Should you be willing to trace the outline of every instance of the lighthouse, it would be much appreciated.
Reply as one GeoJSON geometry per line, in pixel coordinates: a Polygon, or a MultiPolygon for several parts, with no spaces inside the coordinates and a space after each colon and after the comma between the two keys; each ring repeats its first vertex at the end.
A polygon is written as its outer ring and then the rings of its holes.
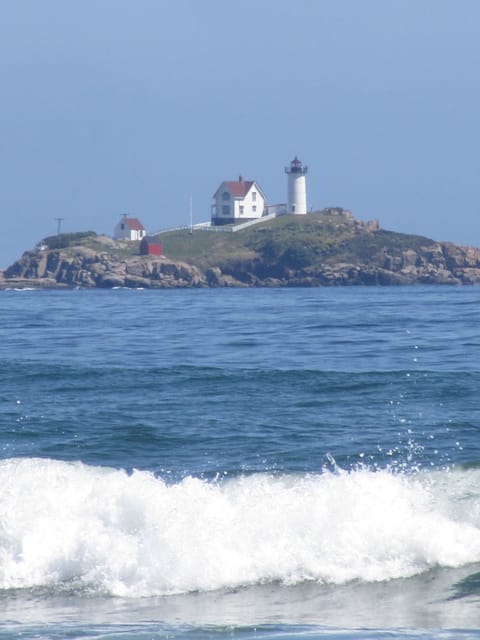
{"type": "Polygon", "coordinates": [[[290,166],[285,168],[285,172],[288,176],[288,196],[287,213],[292,214],[299,214],[303,215],[307,213],[306,180],[306,175],[308,171],[308,167],[302,164],[296,155],[293,161],[291,161],[290,166]]]}

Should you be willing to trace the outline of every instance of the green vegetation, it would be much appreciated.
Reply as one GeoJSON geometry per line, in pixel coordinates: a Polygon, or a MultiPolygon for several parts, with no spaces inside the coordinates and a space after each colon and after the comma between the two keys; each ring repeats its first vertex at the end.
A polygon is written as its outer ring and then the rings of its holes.
{"type": "MultiPolygon", "coordinates": [[[[406,250],[416,251],[434,244],[429,238],[381,230],[374,224],[369,224],[356,219],[350,212],[337,208],[315,212],[304,216],[287,215],[261,222],[236,232],[224,228],[188,229],[163,233],[159,237],[163,246],[163,253],[166,258],[191,264],[203,271],[218,266],[223,274],[229,274],[248,284],[254,277],[262,279],[269,278],[289,279],[294,272],[306,275],[328,266],[334,266],[343,263],[366,266],[384,264],[386,260],[397,257],[402,260],[401,253],[406,250]]],[[[139,254],[139,242],[119,241],[88,231],[52,236],[44,239],[43,243],[50,249],[71,249],[74,253],[77,246],[100,253],[108,253],[113,261],[123,261],[139,254]]]]}
{"type": "Polygon", "coordinates": [[[399,255],[402,251],[431,245],[434,241],[428,238],[381,230],[371,231],[365,223],[356,220],[348,211],[335,208],[313,213],[306,216],[287,215],[261,223],[237,232],[194,230],[192,234],[187,230],[166,233],[161,235],[164,253],[168,258],[184,261],[204,269],[213,266],[223,267],[230,265],[261,263],[266,267],[281,263],[285,268],[298,269],[321,264],[340,262],[367,263],[384,253],[399,255]]]}
{"type": "Polygon", "coordinates": [[[403,251],[410,249],[416,251],[422,247],[427,247],[433,244],[434,241],[425,237],[399,233],[383,230],[379,230],[374,233],[368,234],[360,234],[352,237],[346,242],[331,247],[328,258],[334,258],[338,261],[353,262],[358,261],[367,264],[372,261],[381,254],[398,255],[403,251]]]}
{"type": "Polygon", "coordinates": [[[86,231],[84,232],[66,233],[48,237],[43,239],[39,245],[45,245],[48,249],[57,250],[79,247],[79,246],[93,250],[99,253],[114,250],[115,257],[119,259],[126,259],[139,254],[139,241],[115,241],[105,236],[97,235],[97,233],[92,231],[86,231]]]}
{"type": "Polygon", "coordinates": [[[46,245],[50,249],[61,249],[81,244],[85,245],[88,240],[97,236],[96,232],[90,231],[85,232],[65,233],[47,237],[43,239],[42,243],[46,245]]]}
{"type": "Polygon", "coordinates": [[[247,260],[255,257],[256,253],[249,245],[249,230],[234,233],[221,231],[194,230],[192,234],[187,230],[164,233],[160,237],[163,248],[163,253],[171,259],[183,261],[205,268],[234,260],[247,260]]]}
{"type": "MultiPolygon", "coordinates": [[[[45,238],[32,252],[25,252],[21,259],[5,271],[5,278],[47,278],[67,286],[113,286],[118,283],[157,287],[194,286],[312,286],[431,283],[459,284],[461,276],[451,270],[452,265],[466,266],[466,257],[462,249],[439,244],[428,238],[382,230],[376,221],[366,222],[357,219],[348,211],[336,208],[315,212],[304,216],[288,215],[266,220],[234,232],[226,227],[174,231],[158,234],[163,247],[163,258],[140,255],[140,241],[115,240],[90,231],[55,235],[45,238]]],[[[469,275],[464,282],[475,282],[474,276],[469,275]]]]}
{"type": "Polygon", "coordinates": [[[124,260],[140,254],[140,241],[114,241],[104,236],[98,236],[87,239],[89,240],[82,244],[84,246],[97,252],[97,253],[110,252],[114,253],[116,259],[124,260]]]}

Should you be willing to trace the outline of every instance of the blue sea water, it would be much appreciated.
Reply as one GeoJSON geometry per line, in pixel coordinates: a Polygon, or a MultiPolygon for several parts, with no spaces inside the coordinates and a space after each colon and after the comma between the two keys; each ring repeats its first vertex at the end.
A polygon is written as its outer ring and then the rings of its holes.
{"type": "Polygon", "coordinates": [[[44,291],[0,291],[0,638],[199,639],[279,640],[302,637],[306,639],[479,638],[480,618],[480,289],[439,287],[360,288],[316,289],[44,291]]]}

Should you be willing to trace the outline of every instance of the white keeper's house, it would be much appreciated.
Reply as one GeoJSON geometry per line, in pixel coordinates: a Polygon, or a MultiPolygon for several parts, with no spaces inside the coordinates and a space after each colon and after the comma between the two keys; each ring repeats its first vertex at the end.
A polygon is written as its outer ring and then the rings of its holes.
{"type": "Polygon", "coordinates": [[[121,219],[114,228],[114,239],[141,240],[147,233],[145,228],[138,218],[130,217],[126,214],[123,214],[121,219]]]}
{"type": "Polygon", "coordinates": [[[213,225],[233,224],[257,219],[263,216],[265,208],[265,196],[258,184],[254,181],[244,180],[241,175],[237,181],[223,181],[213,196],[214,200],[212,207],[211,221],[213,225]]]}

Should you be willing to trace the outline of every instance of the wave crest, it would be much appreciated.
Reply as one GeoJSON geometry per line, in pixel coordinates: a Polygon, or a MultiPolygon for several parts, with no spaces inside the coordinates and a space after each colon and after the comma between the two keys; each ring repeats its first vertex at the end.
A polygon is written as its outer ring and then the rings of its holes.
{"type": "Polygon", "coordinates": [[[411,576],[438,566],[456,567],[480,560],[480,498],[477,494],[480,470],[433,471],[410,475],[365,469],[347,472],[325,472],[320,475],[286,475],[279,477],[263,474],[209,482],[191,476],[172,486],[148,472],[137,471],[130,475],[125,471],[43,459],[13,459],[0,462],[0,587],[4,589],[73,584],[92,587],[114,595],[133,597],[219,589],[271,581],[295,584],[306,580],[340,584],[351,580],[378,581],[411,576]]]}

